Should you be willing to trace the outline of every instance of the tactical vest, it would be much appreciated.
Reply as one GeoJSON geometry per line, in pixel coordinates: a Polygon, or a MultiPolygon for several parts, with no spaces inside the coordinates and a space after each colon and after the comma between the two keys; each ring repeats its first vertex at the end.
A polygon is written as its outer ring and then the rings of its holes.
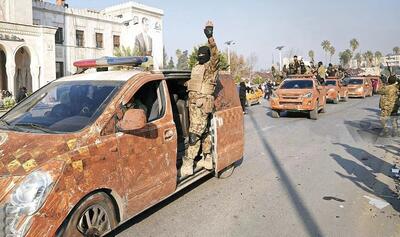
{"type": "Polygon", "coordinates": [[[192,69],[191,78],[187,83],[188,91],[196,92],[200,93],[204,95],[213,95],[215,88],[215,84],[209,81],[205,80],[204,79],[206,69],[206,65],[197,65],[192,69]]]}

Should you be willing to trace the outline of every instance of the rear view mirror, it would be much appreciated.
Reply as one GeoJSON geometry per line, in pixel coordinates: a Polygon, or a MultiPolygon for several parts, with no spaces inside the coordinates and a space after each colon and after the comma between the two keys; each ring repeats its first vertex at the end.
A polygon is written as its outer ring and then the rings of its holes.
{"type": "Polygon", "coordinates": [[[147,120],[146,115],[144,110],[140,109],[128,109],[125,113],[122,120],[121,120],[117,123],[117,127],[119,131],[126,132],[132,131],[143,128],[146,126],[147,120]]]}

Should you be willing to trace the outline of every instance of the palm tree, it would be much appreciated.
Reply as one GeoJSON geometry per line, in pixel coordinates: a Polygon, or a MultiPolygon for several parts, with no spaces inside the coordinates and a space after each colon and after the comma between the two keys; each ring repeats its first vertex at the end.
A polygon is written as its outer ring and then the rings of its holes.
{"type": "Polygon", "coordinates": [[[325,52],[325,63],[327,60],[327,55],[330,50],[331,46],[331,45],[330,41],[326,40],[324,40],[321,44],[322,47],[325,52]]]}
{"type": "Polygon", "coordinates": [[[397,46],[393,48],[393,53],[397,55],[400,54],[400,48],[397,46]]]}
{"type": "Polygon", "coordinates": [[[352,51],[353,55],[354,55],[355,50],[359,47],[359,43],[357,39],[353,38],[354,39],[350,40],[350,47],[352,51]]]}
{"type": "Polygon", "coordinates": [[[329,50],[330,58],[330,64],[332,61],[332,56],[335,54],[336,50],[332,45],[329,50]]]}
{"type": "Polygon", "coordinates": [[[367,62],[367,66],[370,67],[372,66],[372,63],[374,59],[374,54],[370,51],[368,51],[364,53],[363,56],[364,60],[367,62]]]}
{"type": "Polygon", "coordinates": [[[313,50],[310,50],[308,53],[308,55],[311,61],[314,62],[314,60],[315,54],[313,50]]]}
{"type": "Polygon", "coordinates": [[[362,57],[360,53],[357,53],[354,57],[355,61],[356,59],[357,64],[357,68],[361,68],[360,67],[362,61],[362,57]]]}
{"type": "Polygon", "coordinates": [[[379,66],[381,62],[381,60],[383,56],[383,55],[380,51],[376,51],[375,54],[376,66],[379,66]]]}

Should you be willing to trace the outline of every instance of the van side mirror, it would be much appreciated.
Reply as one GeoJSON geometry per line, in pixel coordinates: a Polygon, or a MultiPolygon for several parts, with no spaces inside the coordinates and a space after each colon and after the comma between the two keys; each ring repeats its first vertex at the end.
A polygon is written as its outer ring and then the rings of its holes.
{"type": "Polygon", "coordinates": [[[132,131],[143,128],[146,126],[147,122],[147,118],[144,110],[140,109],[128,109],[125,113],[122,119],[123,120],[118,121],[117,126],[118,130],[123,132],[127,132],[132,131]]]}

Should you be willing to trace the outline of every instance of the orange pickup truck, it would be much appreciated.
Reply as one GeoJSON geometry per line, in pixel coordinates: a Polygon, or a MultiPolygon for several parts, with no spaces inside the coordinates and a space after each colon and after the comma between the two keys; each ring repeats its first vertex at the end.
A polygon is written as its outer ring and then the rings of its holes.
{"type": "Polygon", "coordinates": [[[326,91],[325,87],[320,84],[315,78],[309,77],[302,75],[297,75],[299,76],[289,78],[284,80],[273,94],[270,100],[270,107],[272,111],[272,116],[278,119],[283,111],[296,112],[304,112],[309,113],[309,118],[316,120],[318,117],[318,113],[320,112],[324,113],[326,104],[326,91]]]}
{"type": "Polygon", "coordinates": [[[63,78],[54,81],[32,94],[0,118],[0,148],[1,152],[0,165],[0,236],[103,236],[132,217],[207,175],[212,174],[219,176],[233,171],[236,162],[242,159],[244,147],[244,131],[243,114],[235,84],[229,75],[221,75],[217,82],[215,97],[215,111],[210,119],[210,132],[213,137],[213,172],[195,166],[195,175],[181,178],[178,173],[182,158],[188,145],[188,127],[190,120],[188,112],[185,82],[190,79],[190,72],[144,72],[136,70],[87,73],[63,78]]]}
{"type": "Polygon", "coordinates": [[[346,85],[342,83],[342,82],[339,78],[333,77],[329,77],[325,80],[325,84],[327,92],[327,100],[332,103],[336,104],[340,101],[348,101],[348,89],[346,85]]]}
{"type": "Polygon", "coordinates": [[[344,81],[348,86],[349,97],[359,97],[364,98],[368,96],[372,96],[373,94],[373,88],[371,80],[367,77],[351,77],[349,78],[345,78],[344,81]]]}

